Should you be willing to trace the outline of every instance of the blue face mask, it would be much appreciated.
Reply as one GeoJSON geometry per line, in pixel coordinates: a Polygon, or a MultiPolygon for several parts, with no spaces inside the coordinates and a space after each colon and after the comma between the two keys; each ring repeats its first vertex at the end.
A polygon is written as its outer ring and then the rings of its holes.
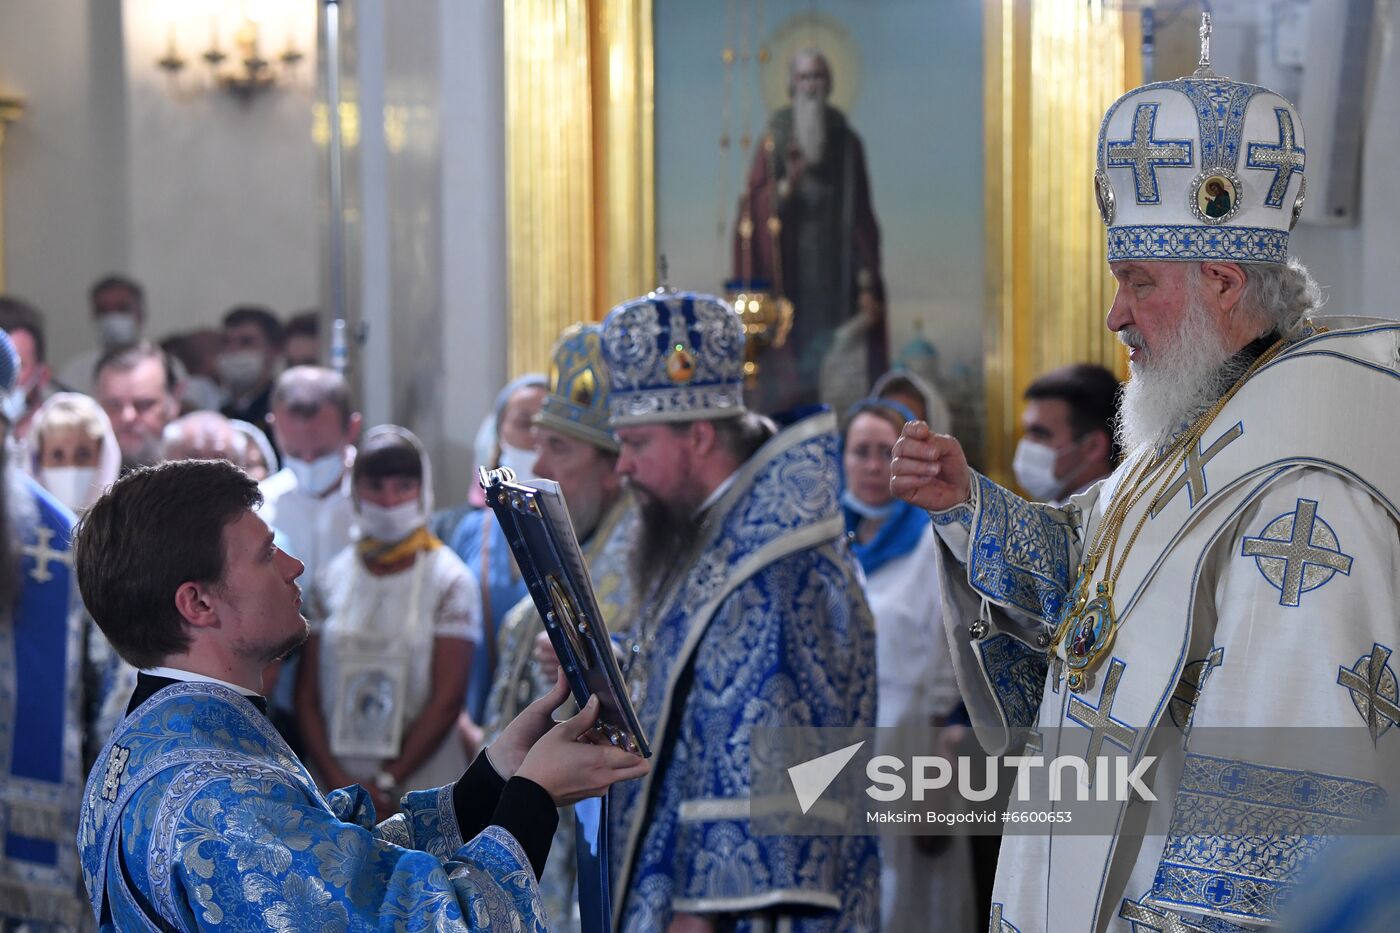
{"type": "Polygon", "coordinates": [[[871,520],[886,520],[899,508],[899,500],[893,499],[888,503],[882,506],[873,506],[861,501],[848,489],[844,489],[841,493],[840,498],[841,504],[863,518],[871,520]]]}

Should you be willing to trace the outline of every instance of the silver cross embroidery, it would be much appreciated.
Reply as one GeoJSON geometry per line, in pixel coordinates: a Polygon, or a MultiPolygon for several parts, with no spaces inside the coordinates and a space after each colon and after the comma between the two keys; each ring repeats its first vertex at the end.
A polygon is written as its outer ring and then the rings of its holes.
{"type": "Polygon", "coordinates": [[[1086,757],[1090,759],[1097,758],[1101,751],[1105,738],[1126,751],[1131,751],[1139,731],[1112,717],[1112,707],[1126,663],[1116,658],[1111,661],[1104,680],[1098,708],[1093,707],[1077,696],[1070,697],[1067,718],[1091,730],[1089,745],[1086,757]]]}
{"type": "Polygon", "coordinates": [[[1018,933],[1015,926],[1004,920],[1003,915],[1003,904],[994,902],[992,905],[988,927],[989,933],[1018,933]]]}
{"type": "Polygon", "coordinates": [[[1156,173],[1156,167],[1190,167],[1193,163],[1193,141],[1188,139],[1154,139],[1153,135],[1158,107],[1158,103],[1141,103],[1135,110],[1132,135],[1129,139],[1107,142],[1107,165],[1111,167],[1132,167],[1134,172],[1137,204],[1156,204],[1161,202],[1156,173]]]}
{"type": "Polygon", "coordinates": [[[1324,585],[1338,572],[1348,576],[1354,559],[1340,551],[1339,542],[1329,526],[1317,518],[1317,501],[1299,498],[1295,512],[1281,516],[1268,524],[1259,537],[1247,537],[1243,540],[1242,555],[1255,558],[1259,568],[1269,582],[1281,590],[1280,605],[1298,607],[1302,593],[1324,585]]]}
{"type": "Polygon", "coordinates": [[[1295,145],[1295,130],[1292,117],[1287,108],[1277,107],[1275,111],[1279,132],[1279,144],[1257,142],[1248,144],[1246,167],[1273,171],[1273,179],[1264,202],[1267,206],[1281,209],[1288,186],[1294,173],[1303,171],[1305,163],[1305,149],[1295,145]]]}
{"type": "Polygon", "coordinates": [[[1139,903],[1125,898],[1120,908],[1119,917],[1131,921],[1135,933],[1140,933],[1145,930],[1157,933],[1192,933],[1194,928],[1188,925],[1179,917],[1169,911],[1158,911],[1139,903]]]}
{"type": "Polygon", "coordinates": [[[1237,423],[1219,437],[1203,453],[1199,448],[1199,442],[1188,449],[1182,473],[1165,490],[1150,514],[1154,518],[1163,511],[1183,488],[1187,488],[1189,505],[1193,507],[1207,495],[1208,489],[1204,467],[1243,433],[1242,423],[1237,423]]]}
{"type": "Polygon", "coordinates": [[[1337,682],[1351,693],[1353,703],[1366,721],[1374,744],[1392,725],[1400,724],[1400,692],[1395,674],[1388,664],[1392,651],[1376,642],[1368,655],[1362,655],[1352,668],[1339,667],[1337,682]]]}
{"type": "Polygon", "coordinates": [[[57,562],[72,567],[72,552],[53,549],[50,544],[54,535],[53,530],[45,526],[40,526],[35,530],[38,539],[35,544],[22,546],[22,553],[35,559],[35,565],[29,575],[36,583],[46,583],[53,579],[53,575],[49,568],[50,563],[57,562]]]}

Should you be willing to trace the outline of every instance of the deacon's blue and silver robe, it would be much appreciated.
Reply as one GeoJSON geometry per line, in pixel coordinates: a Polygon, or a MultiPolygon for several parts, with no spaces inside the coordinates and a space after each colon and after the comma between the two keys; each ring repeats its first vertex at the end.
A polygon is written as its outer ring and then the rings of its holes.
{"type": "Polygon", "coordinates": [[[123,720],[89,777],[78,838],[84,876],[94,913],[104,930],[227,930],[231,931],[476,930],[544,931],[546,926],[531,865],[516,839],[492,825],[470,841],[461,840],[450,787],[407,794],[402,812],[376,826],[368,795],[358,786],[324,795],[263,714],[238,693],[214,683],[183,683],[163,689],[123,720]]]}
{"type": "MultiPolygon", "coordinates": [[[[1126,466],[1063,509],[1030,504],[978,475],[973,502],[932,516],[940,538],[945,627],[974,726],[989,752],[1014,749],[1027,737],[1045,759],[1099,749],[1135,765],[1150,755],[1158,760],[1146,783],[1157,800],[1120,803],[1115,833],[1079,836],[1050,824],[1038,833],[1003,838],[993,905],[992,931],[1229,931],[1272,923],[1316,853],[1332,839],[1374,821],[1398,782],[1400,699],[1392,655],[1400,636],[1400,433],[1378,419],[1400,410],[1400,324],[1323,318],[1326,329],[1297,341],[1258,371],[1220,412],[1146,521],[1113,589],[1120,626],[1086,690],[1072,693],[1063,676],[1065,649],[1048,656],[1049,635],[1065,610],[1083,549],[1119,491],[1126,466]]],[[[1127,514],[1124,535],[1137,526],[1152,498],[1146,496],[1127,514]]],[[[1031,810],[1073,810],[1075,804],[1038,799],[1031,810]]]]}
{"type": "Polygon", "coordinates": [[[879,927],[879,855],[875,837],[761,836],[751,833],[748,736],[754,726],[874,726],[876,710],[875,637],[856,564],[844,541],[844,524],[838,503],[835,417],[825,413],[806,419],[774,438],[741,467],[730,486],[708,512],[701,547],[689,570],[637,616],[641,657],[629,674],[642,724],[655,749],[652,772],[642,780],[615,786],[611,800],[615,916],[628,933],[663,930],[675,912],[723,916],[726,930],[789,929],[799,931],[873,930],[879,927]]]}
{"type": "Polygon", "coordinates": [[[71,514],[33,481],[16,473],[5,478],[9,485],[10,507],[20,553],[20,591],[17,605],[0,620],[0,833],[3,837],[3,854],[0,858],[0,929],[23,923],[35,930],[82,928],[85,916],[78,872],[78,858],[70,840],[77,825],[83,778],[85,621],[73,582],[70,548],[71,514]]]}

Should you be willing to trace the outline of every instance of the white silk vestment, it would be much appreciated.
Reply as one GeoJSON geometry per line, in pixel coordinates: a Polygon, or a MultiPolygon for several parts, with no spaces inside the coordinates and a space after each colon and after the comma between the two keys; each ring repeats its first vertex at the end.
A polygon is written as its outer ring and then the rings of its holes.
{"type": "MultiPolygon", "coordinates": [[[[1400,324],[1323,319],[1327,328],[1298,340],[1257,372],[1213,420],[1131,549],[1113,591],[1119,629],[1085,691],[1075,694],[1059,675],[1064,659],[1046,652],[1076,580],[1080,559],[1127,469],[1123,468],[1063,509],[1030,504],[977,475],[972,503],[932,515],[939,535],[945,625],[961,688],[979,738],[991,753],[1014,751],[1027,739],[1045,756],[1084,754],[1092,745],[1135,762],[1158,759],[1146,782],[1158,800],[1121,803],[1113,834],[1079,835],[1054,824],[1003,838],[990,924],[992,932],[1247,930],[1285,916],[1288,889],[1329,838],[1373,822],[1400,775],[1394,767],[1400,714],[1392,652],[1400,638],[1400,437],[1379,418],[1400,409],[1400,324]]],[[[1125,540],[1153,499],[1145,495],[1123,522],[1125,540]]],[[[1034,810],[1074,809],[1074,802],[1031,801],[1034,810]]]]}

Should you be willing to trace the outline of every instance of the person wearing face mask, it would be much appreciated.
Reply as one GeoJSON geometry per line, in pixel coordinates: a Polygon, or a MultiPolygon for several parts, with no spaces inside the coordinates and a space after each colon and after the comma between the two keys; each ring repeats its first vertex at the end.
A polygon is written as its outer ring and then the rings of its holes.
{"type": "Polygon", "coordinates": [[[282,323],[269,309],[256,306],[240,306],[232,309],[223,317],[222,350],[216,361],[217,373],[230,398],[220,410],[226,417],[248,422],[261,429],[267,425],[267,417],[271,409],[271,396],[282,350],[284,333],[282,323]]]}
{"type": "MultiPolygon", "coordinates": [[[[941,629],[941,601],[938,586],[931,586],[926,569],[936,550],[936,539],[924,512],[894,497],[889,487],[892,448],[913,412],[901,402],[873,397],[860,401],[848,411],[842,454],[845,485],[840,495],[851,547],[865,574],[865,591],[875,623],[877,663],[877,726],[918,730],[945,723],[961,702],[951,660],[941,629]]],[[[928,929],[929,917],[940,917],[939,929],[968,930],[973,928],[971,840],[964,836],[946,837],[936,847],[920,836],[881,836],[881,928],[885,933],[928,929]]]]}
{"type": "Polygon", "coordinates": [[[332,560],[314,586],[327,617],[313,625],[298,674],[297,695],[301,729],[311,762],[329,788],[357,782],[370,790],[378,815],[392,814],[402,793],[449,783],[464,770],[469,758],[453,732],[470,671],[472,655],[481,638],[480,595],[472,572],[425,527],[432,503],[430,462],[418,439],[404,428],[387,424],[367,432],[352,469],[352,486],[359,540],[332,560]]]}
{"type": "MultiPolygon", "coordinates": [[[[477,509],[465,514],[446,538],[452,549],[476,574],[482,590],[484,635],[483,648],[474,661],[470,689],[465,701],[465,710],[472,723],[482,723],[488,694],[495,674],[495,649],[496,635],[511,608],[528,595],[528,589],[515,564],[503,533],[490,510],[477,509]]],[[[540,411],[549,387],[544,374],[532,373],[520,377],[508,384],[498,396],[492,413],[495,421],[495,458],[486,464],[492,468],[510,467],[520,479],[534,478],[537,453],[531,430],[533,420],[540,411]]]]}
{"type": "Polygon", "coordinates": [[[97,347],[79,353],[65,362],[58,372],[58,381],[64,386],[74,391],[90,394],[94,391],[95,369],[100,359],[113,351],[142,342],[145,319],[144,290],[139,283],[127,277],[113,274],[99,279],[91,288],[89,293],[92,317],[98,340],[97,347]]]}
{"type": "MultiPolygon", "coordinates": [[[[0,731],[5,737],[0,763],[0,794],[3,798],[5,855],[0,864],[0,930],[85,930],[81,875],[71,852],[78,828],[77,811],[83,798],[84,753],[102,724],[96,717],[104,689],[114,687],[114,671],[99,662],[95,648],[102,639],[89,625],[75,586],[70,543],[73,514],[23,470],[7,440],[12,427],[9,415],[0,410],[0,633],[0,731]]],[[[0,330],[0,395],[11,392],[17,383],[21,360],[10,337],[0,330]]]]}
{"type": "Polygon", "coordinates": [[[59,393],[50,397],[33,416],[31,433],[33,456],[31,470],[36,479],[74,514],[81,515],[120,475],[121,453],[109,420],[101,407],[90,397],[76,393],[59,393]]]}
{"type": "MultiPolygon", "coordinates": [[[[109,420],[99,403],[89,397],[78,393],[58,392],[37,409],[31,422],[29,471],[36,481],[75,515],[81,517],[117,479],[121,472],[121,450],[109,420]]],[[[85,686],[91,694],[86,713],[93,719],[88,731],[88,747],[105,739],[124,715],[126,698],[135,684],[136,670],[121,659],[95,627],[88,627],[85,639],[85,686]]]]}
{"type": "Polygon", "coordinates": [[[4,401],[8,415],[14,419],[13,440],[22,445],[27,444],[33,416],[39,407],[54,393],[63,390],[56,383],[46,358],[46,328],[43,314],[31,304],[11,296],[0,295],[0,327],[10,338],[20,358],[19,382],[4,401]]]}
{"type": "Polygon", "coordinates": [[[1024,395],[1027,403],[1022,418],[1023,434],[1014,454],[1013,470],[1017,483],[1034,499],[1059,505],[1111,474],[1119,459],[1114,430],[1119,394],[1119,383],[1111,372],[1096,364],[1075,364],[1048,372],[1031,383],[1024,395]]]}
{"type": "MultiPolygon", "coordinates": [[[[305,579],[318,580],[330,560],[351,543],[355,519],[349,473],[361,427],[361,414],[354,408],[346,379],[335,371],[321,367],[294,367],[280,374],[272,393],[271,431],[283,453],[282,468],[258,485],[264,500],[257,514],[273,529],[280,547],[306,564],[305,579]]],[[[294,712],[293,686],[300,654],[295,652],[282,661],[272,663],[264,676],[273,721],[294,748],[300,747],[294,712]]],[[[324,618],[324,607],[308,597],[302,609],[313,623],[324,618]]]]}
{"type": "Polygon", "coordinates": [[[183,414],[201,410],[219,411],[226,402],[226,394],[220,384],[218,361],[223,349],[223,334],[219,328],[199,328],[166,337],[159,345],[184,368],[186,374],[180,400],[183,414]]]}

